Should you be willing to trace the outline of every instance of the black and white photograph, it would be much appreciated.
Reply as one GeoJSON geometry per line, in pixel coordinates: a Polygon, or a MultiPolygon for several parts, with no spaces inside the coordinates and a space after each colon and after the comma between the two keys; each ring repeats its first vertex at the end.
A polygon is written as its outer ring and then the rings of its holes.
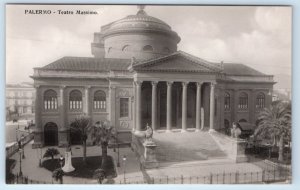
{"type": "Polygon", "coordinates": [[[158,4],[154,5],[60,4],[5,4],[5,58],[6,80],[5,99],[6,122],[4,127],[6,158],[6,184],[104,184],[109,185],[150,184],[292,184],[292,5],[168,5],[158,4]]]}

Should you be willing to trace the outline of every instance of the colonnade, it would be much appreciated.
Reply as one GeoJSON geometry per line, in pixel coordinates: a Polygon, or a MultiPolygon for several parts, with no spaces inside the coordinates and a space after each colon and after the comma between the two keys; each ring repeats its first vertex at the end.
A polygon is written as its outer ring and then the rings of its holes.
{"type": "MultiPolygon", "coordinates": [[[[137,133],[143,129],[142,124],[141,111],[142,113],[142,92],[141,88],[144,81],[134,81],[135,101],[135,118],[133,130],[137,133]]],[[[166,117],[166,132],[171,132],[172,128],[172,91],[173,81],[163,81],[167,83],[166,117]]],[[[189,82],[185,81],[181,82],[182,88],[182,101],[181,99],[182,107],[182,125],[181,132],[185,132],[187,129],[187,90],[189,82]]],[[[202,106],[201,97],[201,88],[204,82],[196,82],[197,89],[196,92],[196,131],[203,129],[204,122],[200,122],[201,118],[201,104],[202,106]]],[[[156,130],[157,122],[157,87],[158,81],[151,81],[152,87],[152,93],[151,114],[151,121],[153,130],[156,130]]],[[[210,131],[214,131],[214,124],[215,94],[214,96],[215,83],[211,82],[210,85],[210,126],[210,131]]]]}

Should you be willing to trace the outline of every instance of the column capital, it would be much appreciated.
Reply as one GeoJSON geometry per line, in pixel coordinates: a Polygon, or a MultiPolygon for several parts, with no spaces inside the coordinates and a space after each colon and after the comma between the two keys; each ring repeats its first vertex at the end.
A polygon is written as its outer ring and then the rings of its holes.
{"type": "Polygon", "coordinates": [[[35,83],[34,88],[36,88],[37,89],[41,87],[41,85],[36,85],[35,83]]]}
{"type": "Polygon", "coordinates": [[[166,81],[167,86],[171,86],[174,82],[172,81],[166,81]]]}
{"type": "Polygon", "coordinates": [[[158,82],[159,81],[153,81],[151,82],[152,86],[157,86],[158,82]]]}
{"type": "Polygon", "coordinates": [[[144,81],[134,81],[134,84],[137,86],[141,86],[143,82],[144,81]]]}
{"type": "Polygon", "coordinates": [[[109,86],[109,89],[112,90],[116,89],[116,86],[109,86]]]}
{"type": "Polygon", "coordinates": [[[89,85],[87,86],[85,86],[86,91],[87,90],[91,88],[91,86],[89,85]]]}
{"type": "Polygon", "coordinates": [[[212,88],[215,88],[216,83],[215,82],[211,82],[210,85],[212,88]]]}
{"type": "Polygon", "coordinates": [[[190,83],[188,82],[182,82],[182,87],[188,87],[186,86],[190,83]]]}
{"type": "Polygon", "coordinates": [[[67,87],[64,85],[63,85],[59,86],[60,91],[61,90],[63,90],[67,87]]]}
{"type": "Polygon", "coordinates": [[[203,83],[204,82],[196,82],[197,87],[201,87],[203,83]]]}

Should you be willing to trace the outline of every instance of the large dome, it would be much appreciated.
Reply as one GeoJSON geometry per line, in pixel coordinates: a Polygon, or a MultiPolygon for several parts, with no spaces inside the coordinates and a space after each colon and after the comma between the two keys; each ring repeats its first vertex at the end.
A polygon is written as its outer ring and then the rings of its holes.
{"type": "Polygon", "coordinates": [[[177,45],[180,41],[180,37],[171,28],[168,24],[157,18],[148,15],[140,5],[140,8],[136,15],[129,15],[124,18],[103,26],[102,25],[100,33],[95,33],[94,40],[92,44],[92,54],[96,57],[115,58],[128,59],[135,58],[139,60],[142,60],[154,58],[166,55],[177,51],[177,45]]]}
{"type": "Polygon", "coordinates": [[[171,27],[168,24],[161,20],[157,18],[148,15],[145,11],[141,9],[141,10],[138,11],[136,15],[129,15],[122,19],[118,20],[103,27],[102,28],[104,35],[105,36],[110,35],[115,33],[130,32],[142,32],[140,31],[149,32],[157,32],[164,33],[173,37],[177,43],[180,41],[180,37],[178,36],[176,32],[172,31],[171,27]]]}

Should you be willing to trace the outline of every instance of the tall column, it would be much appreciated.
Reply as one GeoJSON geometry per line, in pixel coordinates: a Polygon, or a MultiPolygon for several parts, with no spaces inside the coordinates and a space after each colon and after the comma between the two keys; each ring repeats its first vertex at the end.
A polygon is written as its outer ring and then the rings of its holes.
{"type": "Polygon", "coordinates": [[[210,127],[209,132],[213,132],[215,131],[214,128],[214,114],[215,110],[214,112],[215,106],[215,97],[214,93],[215,89],[215,84],[213,83],[211,83],[210,96],[210,127]]]}
{"type": "Polygon", "coordinates": [[[69,142],[69,137],[68,137],[69,132],[67,126],[67,119],[65,98],[65,87],[67,86],[60,86],[59,89],[59,109],[60,121],[59,138],[59,145],[60,147],[64,147],[68,146],[69,142]]]}
{"type": "Polygon", "coordinates": [[[151,107],[152,111],[152,115],[151,113],[152,121],[152,126],[153,130],[156,130],[157,126],[156,128],[157,122],[157,82],[152,82],[152,109],[151,107]]]}
{"type": "Polygon", "coordinates": [[[141,91],[142,81],[136,81],[136,87],[137,91],[136,104],[137,102],[136,109],[136,126],[135,133],[140,133],[142,128],[142,125],[141,121],[142,123],[141,113],[142,109],[141,108],[142,104],[141,103],[141,95],[142,97],[141,91]]]}
{"type": "Polygon", "coordinates": [[[201,126],[201,121],[200,123],[201,117],[201,89],[202,83],[199,83],[198,81],[197,85],[196,100],[196,131],[199,131],[201,127],[200,124],[201,126]]]}
{"type": "MultiPolygon", "coordinates": [[[[84,111],[84,115],[85,113],[88,118],[89,118],[89,123],[90,121],[89,125],[90,125],[94,124],[92,122],[91,105],[90,107],[91,102],[90,97],[90,90],[91,86],[86,86],[85,89],[85,94],[84,111]]],[[[87,139],[86,144],[88,145],[92,145],[93,143],[92,135],[90,134],[89,133],[87,139]]]]}
{"type": "Polygon", "coordinates": [[[168,81],[167,84],[167,128],[166,132],[171,132],[172,126],[171,127],[172,123],[172,86],[173,82],[168,81]]]}
{"type": "Polygon", "coordinates": [[[66,113],[66,105],[64,100],[64,96],[65,86],[60,86],[59,89],[59,106],[58,104],[60,118],[61,122],[60,121],[61,125],[61,130],[63,130],[63,131],[67,129],[66,122],[66,117],[65,119],[66,113]]]}
{"type": "Polygon", "coordinates": [[[233,89],[233,94],[232,101],[230,107],[231,105],[230,109],[231,107],[230,111],[231,109],[231,123],[235,122],[237,121],[237,117],[235,116],[237,116],[238,102],[238,89],[233,89]]]}
{"type": "Polygon", "coordinates": [[[39,85],[35,85],[36,94],[35,101],[35,122],[34,139],[33,148],[43,147],[43,133],[44,135],[42,128],[41,115],[42,109],[40,108],[44,107],[44,103],[42,101],[42,97],[41,90],[39,85]]]}
{"type": "Polygon", "coordinates": [[[133,83],[133,88],[134,94],[133,92],[134,96],[133,94],[134,98],[133,96],[134,99],[133,104],[133,113],[132,111],[133,115],[133,123],[132,132],[134,132],[136,128],[136,97],[137,99],[136,90],[136,86],[134,81],[133,83]]]}
{"type": "Polygon", "coordinates": [[[187,126],[187,90],[188,82],[182,82],[182,128],[181,132],[186,132],[187,126]]]}
{"type": "Polygon", "coordinates": [[[116,87],[114,86],[110,86],[109,88],[109,92],[110,106],[109,115],[110,113],[109,117],[111,118],[109,118],[112,125],[112,126],[116,126],[115,116],[116,110],[115,111],[116,107],[115,103],[116,101],[116,87]]]}
{"type": "Polygon", "coordinates": [[[86,86],[85,89],[85,95],[84,110],[84,114],[87,114],[85,115],[90,116],[90,104],[89,106],[90,102],[90,94],[89,92],[90,86],[86,86]]]}
{"type": "Polygon", "coordinates": [[[249,104],[249,122],[251,123],[255,123],[255,111],[256,103],[255,99],[256,101],[255,91],[256,90],[252,89],[250,91],[250,96],[249,101],[250,99],[248,106],[249,104]]]}
{"type": "Polygon", "coordinates": [[[176,93],[176,128],[178,128],[180,124],[179,122],[180,116],[180,111],[179,113],[180,109],[180,95],[178,95],[182,92],[179,90],[182,90],[178,87],[177,86],[176,93]]]}

